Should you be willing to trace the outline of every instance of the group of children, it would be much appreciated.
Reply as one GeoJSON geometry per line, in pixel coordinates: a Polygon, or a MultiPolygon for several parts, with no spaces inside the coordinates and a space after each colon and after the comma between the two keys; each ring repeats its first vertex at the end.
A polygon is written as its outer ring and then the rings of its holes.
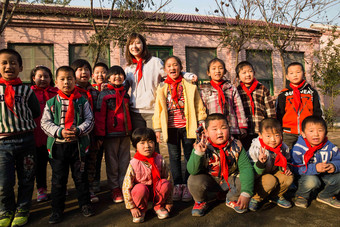
{"type": "MultiPolygon", "coordinates": [[[[225,78],[226,72],[225,62],[217,58],[210,61],[206,71],[211,81],[198,87],[191,83],[197,77],[183,72],[181,60],[173,55],[164,60],[165,81],[154,84],[157,88],[156,94],[150,94],[153,98],[152,129],[145,127],[133,127],[135,116],[143,112],[131,112],[130,87],[135,101],[141,85],[146,87],[147,75],[140,75],[145,63],[140,54],[147,49],[144,38],[137,36],[126,45],[132,57],[130,64],[137,65],[132,75],[136,84],[127,82],[126,71],[131,78],[131,67],[125,71],[119,66],[108,67],[102,63],[95,64],[93,74],[89,62],[80,59],[67,66],[58,67],[55,76],[56,89],[51,72],[46,66],[37,66],[32,71],[31,77],[32,87],[24,86],[18,76],[22,69],[22,60],[20,54],[10,49],[0,50],[0,93],[1,97],[0,134],[0,158],[4,164],[0,164],[0,226],[22,226],[27,222],[34,185],[35,175],[37,180],[38,202],[47,200],[46,167],[48,161],[52,168],[52,213],[48,222],[52,224],[61,222],[65,204],[69,166],[78,194],[78,202],[83,215],[87,217],[95,215],[91,203],[100,201],[94,192],[99,191],[101,162],[104,150],[107,177],[112,199],[116,203],[123,202],[131,212],[134,222],[143,222],[149,200],[153,200],[153,208],[159,219],[168,218],[174,201],[196,201],[192,210],[192,216],[203,216],[207,209],[208,192],[217,192],[217,199],[225,200],[226,205],[239,213],[258,210],[263,202],[268,199],[285,208],[290,208],[293,204],[283,196],[295,179],[297,183],[295,205],[306,208],[313,191],[324,184],[324,189],[317,195],[317,200],[336,208],[340,208],[340,202],[334,197],[340,192],[340,155],[337,147],[327,140],[327,125],[323,119],[318,94],[304,79],[305,74],[303,65],[295,62],[287,66],[287,78],[291,83],[279,93],[276,103],[266,87],[256,80],[253,66],[245,61],[237,64],[236,73],[240,83],[236,88],[225,78]],[[169,169],[164,159],[157,151],[157,145],[162,140],[167,143],[170,163],[169,169]],[[181,147],[187,164],[184,177],[182,176],[181,147]],[[16,203],[14,194],[15,170],[18,178],[18,197],[16,203]],[[130,139],[136,152],[131,160],[130,154],[130,139]],[[96,84],[89,84],[92,74],[96,84]]],[[[149,117],[150,113],[146,112],[143,116],[149,117]]],[[[141,100],[134,106],[142,105],[141,100]]],[[[153,56],[151,62],[157,62],[153,56]]]]}

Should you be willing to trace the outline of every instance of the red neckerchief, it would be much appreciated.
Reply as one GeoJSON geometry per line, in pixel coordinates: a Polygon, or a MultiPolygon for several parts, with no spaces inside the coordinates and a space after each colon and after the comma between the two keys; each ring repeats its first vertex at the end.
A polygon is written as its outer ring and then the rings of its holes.
{"type": "Polygon", "coordinates": [[[261,138],[259,138],[260,143],[263,148],[272,152],[276,154],[276,156],[274,164],[275,166],[282,167],[284,171],[282,172],[285,172],[287,168],[287,160],[280,151],[281,151],[282,143],[282,141],[277,147],[273,148],[265,144],[261,138]]]}
{"type": "Polygon", "coordinates": [[[301,104],[301,96],[300,91],[299,89],[304,85],[306,81],[304,80],[297,86],[293,86],[291,82],[289,85],[293,90],[293,94],[294,104],[296,111],[296,112],[300,112],[299,111],[301,104]]]}
{"type": "Polygon", "coordinates": [[[223,92],[222,88],[225,81],[223,79],[221,82],[217,83],[212,80],[211,79],[210,83],[213,87],[214,88],[218,91],[218,99],[219,103],[222,113],[224,113],[224,107],[226,102],[224,93],[223,92]]]}
{"type": "Polygon", "coordinates": [[[65,117],[65,129],[70,129],[73,124],[75,116],[74,106],[73,101],[83,96],[79,93],[77,88],[75,88],[69,98],[67,95],[65,95],[60,89],[58,92],[59,96],[63,98],[69,100],[69,103],[65,117]]]}
{"type": "Polygon", "coordinates": [[[158,182],[161,178],[160,172],[155,162],[155,158],[158,154],[155,152],[150,156],[152,157],[147,157],[140,154],[137,150],[134,156],[134,158],[143,162],[147,162],[152,165],[151,170],[152,177],[153,189],[154,195],[156,195],[155,191],[156,187],[156,186],[158,182]]]}
{"type": "Polygon", "coordinates": [[[327,143],[328,139],[326,136],[323,141],[319,145],[312,147],[311,146],[307,139],[305,137],[304,140],[305,142],[308,148],[309,148],[304,155],[304,162],[306,167],[306,171],[305,169],[304,174],[307,170],[307,165],[309,161],[314,155],[315,152],[320,149],[327,143]]]}
{"type": "Polygon", "coordinates": [[[259,82],[254,77],[252,85],[248,89],[243,82],[240,82],[240,84],[242,88],[246,93],[250,100],[250,102],[252,109],[252,113],[254,117],[255,115],[255,107],[254,102],[252,97],[252,93],[256,88],[259,82]]]}
{"type": "Polygon", "coordinates": [[[178,94],[177,89],[180,82],[182,81],[183,77],[182,75],[178,75],[180,76],[175,80],[171,79],[167,74],[167,77],[165,81],[164,82],[170,85],[170,90],[172,99],[174,100],[177,105],[178,101],[178,94]]]}
{"type": "Polygon", "coordinates": [[[90,89],[85,89],[79,86],[77,86],[78,92],[86,93],[88,102],[90,103],[92,111],[93,111],[93,100],[92,95],[90,89]]]}
{"type": "Polygon", "coordinates": [[[49,86],[46,88],[41,88],[36,85],[34,85],[30,88],[33,90],[37,90],[42,92],[44,97],[44,100],[45,102],[49,100],[50,99],[48,91],[51,90],[49,89],[53,87],[49,86]]]}
{"type": "Polygon", "coordinates": [[[215,148],[219,149],[220,153],[220,167],[222,175],[226,182],[230,190],[230,186],[228,180],[229,171],[228,166],[227,160],[226,156],[229,156],[228,151],[224,152],[223,148],[227,147],[229,142],[229,140],[223,144],[219,145],[214,144],[210,139],[209,137],[208,139],[209,143],[215,148]]]}
{"type": "Polygon", "coordinates": [[[112,86],[111,84],[107,84],[107,88],[110,90],[115,90],[116,96],[116,107],[114,113],[115,116],[118,110],[122,104],[123,102],[123,98],[125,94],[125,91],[123,86],[117,87],[112,86]]]}
{"type": "Polygon", "coordinates": [[[101,91],[101,84],[93,84],[91,85],[99,91],[101,91]]]}
{"type": "Polygon", "coordinates": [[[18,117],[14,111],[15,96],[15,92],[12,85],[18,85],[22,84],[22,82],[20,78],[17,78],[12,80],[6,81],[5,79],[1,78],[0,79],[0,84],[4,84],[6,85],[5,92],[5,98],[4,96],[5,102],[10,111],[17,117],[18,117]]]}
{"type": "Polygon", "coordinates": [[[141,57],[138,61],[134,58],[132,58],[133,63],[136,64],[137,64],[136,70],[135,73],[135,75],[138,70],[138,77],[137,84],[138,86],[139,82],[141,79],[143,75],[142,70],[143,63],[143,59],[141,57]]]}

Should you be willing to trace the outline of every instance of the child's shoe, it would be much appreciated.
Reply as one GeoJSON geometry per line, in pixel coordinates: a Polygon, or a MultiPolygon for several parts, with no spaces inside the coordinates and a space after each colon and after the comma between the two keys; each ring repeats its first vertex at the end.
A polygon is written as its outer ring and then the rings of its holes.
{"type": "Polygon", "coordinates": [[[273,198],[273,202],[274,202],[279,206],[283,208],[291,208],[292,206],[291,202],[287,200],[283,197],[278,197],[274,199],[273,198]]]}
{"type": "Polygon", "coordinates": [[[165,219],[169,217],[169,214],[167,210],[163,208],[159,208],[161,209],[155,211],[156,215],[157,213],[158,219],[165,219]]]}
{"type": "Polygon", "coordinates": [[[97,197],[93,191],[90,191],[90,199],[91,203],[95,203],[99,202],[99,198],[97,197]]]}
{"type": "Polygon", "coordinates": [[[44,188],[39,188],[37,192],[37,202],[47,201],[48,200],[48,196],[46,192],[48,191],[44,188]]]}
{"type": "Polygon", "coordinates": [[[226,206],[231,208],[233,209],[238,213],[245,213],[247,210],[247,208],[243,209],[240,208],[236,201],[229,201],[227,198],[226,201],[226,206]]]}
{"type": "Polygon", "coordinates": [[[295,199],[295,206],[302,208],[307,208],[308,206],[308,200],[300,196],[297,196],[295,199]]]}
{"type": "Polygon", "coordinates": [[[144,222],[145,214],[145,212],[141,212],[141,216],[136,218],[137,217],[133,217],[133,223],[140,223],[144,222]]]}
{"type": "Polygon", "coordinates": [[[62,214],[57,212],[52,212],[52,213],[49,219],[49,224],[56,224],[61,222],[62,220],[62,214]]]}
{"type": "Polygon", "coordinates": [[[252,198],[251,199],[249,203],[249,207],[248,207],[250,211],[254,211],[254,212],[258,210],[259,208],[259,204],[260,202],[252,198]]]}
{"type": "Polygon", "coordinates": [[[14,212],[12,211],[7,211],[1,215],[0,216],[0,226],[6,227],[11,225],[12,220],[13,218],[14,212]]]}
{"type": "Polygon", "coordinates": [[[328,205],[332,207],[337,208],[339,209],[340,207],[340,203],[339,199],[338,201],[336,197],[322,198],[319,197],[319,195],[316,199],[317,201],[328,205]]]}
{"type": "Polygon", "coordinates": [[[25,210],[25,209],[18,208],[15,213],[14,218],[11,225],[13,227],[21,226],[25,225],[28,221],[29,214],[29,210],[25,210]]]}
{"type": "Polygon", "coordinates": [[[86,204],[88,205],[84,205],[81,207],[81,211],[83,215],[83,216],[88,217],[93,216],[95,213],[91,204],[86,204]]]}
{"type": "Polygon", "coordinates": [[[124,201],[122,193],[120,188],[116,188],[112,190],[112,196],[111,196],[114,203],[120,203],[124,201]]]}
{"type": "Polygon", "coordinates": [[[195,202],[194,206],[192,210],[192,216],[200,217],[205,215],[205,211],[207,210],[207,203],[205,202],[195,202]]]}
{"type": "Polygon", "coordinates": [[[173,195],[173,201],[177,201],[181,200],[182,194],[182,185],[177,184],[177,185],[174,186],[173,195]]]}
{"type": "Polygon", "coordinates": [[[184,202],[188,202],[192,200],[192,196],[186,184],[185,186],[183,183],[182,188],[183,188],[182,197],[182,201],[184,202]]]}

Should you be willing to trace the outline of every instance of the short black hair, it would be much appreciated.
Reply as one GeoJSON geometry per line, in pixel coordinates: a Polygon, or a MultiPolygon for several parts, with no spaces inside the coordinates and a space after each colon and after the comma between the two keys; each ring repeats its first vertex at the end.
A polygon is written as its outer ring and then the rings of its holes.
{"type": "Polygon", "coordinates": [[[78,68],[84,67],[85,66],[89,69],[90,73],[90,77],[92,74],[92,70],[91,66],[89,62],[83,59],[78,59],[74,61],[73,61],[71,65],[71,68],[76,72],[78,68]]]}
{"type": "Polygon", "coordinates": [[[56,71],[56,80],[58,77],[59,72],[71,72],[71,73],[74,77],[75,78],[76,78],[74,69],[69,66],[63,66],[59,67],[56,71]]]}
{"type": "Polygon", "coordinates": [[[288,68],[292,66],[300,66],[302,69],[303,73],[305,73],[305,70],[303,64],[299,62],[293,62],[289,64],[286,69],[286,72],[288,72],[288,68]]]}
{"type": "Polygon", "coordinates": [[[226,116],[226,115],[219,113],[215,113],[208,115],[206,119],[205,120],[205,128],[207,129],[209,125],[210,121],[217,120],[225,120],[228,126],[229,124],[228,125],[228,120],[226,116]]]}
{"type": "Polygon", "coordinates": [[[93,68],[93,72],[94,71],[96,67],[102,67],[106,69],[106,71],[108,71],[108,67],[105,63],[101,62],[99,62],[95,64],[93,68]]]}
{"type": "Polygon", "coordinates": [[[253,66],[250,62],[246,61],[243,61],[239,63],[238,64],[235,69],[236,73],[236,77],[239,78],[239,74],[243,67],[248,66],[250,66],[252,69],[254,73],[255,76],[255,71],[253,66]]]}
{"type": "Polygon", "coordinates": [[[328,131],[327,130],[327,124],[325,120],[321,117],[317,116],[312,116],[314,115],[310,116],[309,116],[305,118],[302,122],[301,128],[304,133],[306,128],[307,123],[320,124],[323,126],[326,131],[326,135],[328,131]]]}
{"type": "Polygon", "coordinates": [[[53,76],[51,71],[48,67],[41,65],[39,65],[32,69],[31,74],[30,72],[30,77],[31,85],[35,85],[35,83],[33,79],[34,78],[36,73],[38,70],[42,70],[46,72],[47,72],[51,79],[50,86],[54,87],[55,85],[53,80],[53,76]]]}
{"type": "Polygon", "coordinates": [[[0,51],[0,55],[3,54],[7,54],[14,55],[16,57],[19,64],[19,67],[22,67],[23,63],[21,55],[15,50],[13,49],[9,49],[10,48],[6,49],[1,49],[0,51]]]}
{"type": "Polygon", "coordinates": [[[210,68],[211,64],[212,64],[216,62],[218,62],[222,64],[224,70],[224,74],[228,73],[227,72],[227,71],[224,61],[218,58],[213,58],[215,59],[210,60],[207,67],[207,72],[210,72],[210,68]]]}
{"type": "Polygon", "coordinates": [[[139,143],[141,141],[152,140],[156,145],[156,136],[154,130],[149,128],[136,128],[132,134],[132,135],[131,139],[133,147],[136,148],[138,142],[139,143]]]}
{"type": "Polygon", "coordinates": [[[166,57],[166,59],[164,61],[164,67],[166,63],[169,59],[174,58],[180,66],[181,71],[183,68],[182,62],[179,57],[173,55],[171,56],[166,57]]]}
{"type": "Polygon", "coordinates": [[[263,130],[266,130],[271,129],[281,133],[282,135],[282,128],[281,124],[277,119],[271,118],[265,118],[267,119],[263,119],[259,124],[259,131],[262,135],[263,130]]]}
{"type": "Polygon", "coordinates": [[[108,80],[109,79],[111,75],[121,74],[124,75],[124,80],[126,77],[126,76],[125,72],[122,67],[121,67],[117,65],[110,67],[107,72],[106,77],[107,82],[108,80]]]}

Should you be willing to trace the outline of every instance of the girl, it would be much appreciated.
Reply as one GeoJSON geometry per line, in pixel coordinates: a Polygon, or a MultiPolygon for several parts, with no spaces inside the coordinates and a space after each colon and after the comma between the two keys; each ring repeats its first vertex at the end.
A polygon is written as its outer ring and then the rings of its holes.
{"type": "Polygon", "coordinates": [[[31,72],[31,88],[34,92],[39,101],[40,105],[41,114],[38,118],[34,119],[37,126],[34,131],[35,141],[36,145],[37,161],[36,177],[37,187],[37,201],[39,202],[47,200],[48,198],[47,194],[46,173],[47,162],[49,161],[47,148],[46,147],[47,138],[46,134],[42,131],[40,122],[45,105],[48,100],[53,97],[57,94],[58,88],[54,87],[54,81],[53,83],[52,73],[50,69],[44,66],[36,66],[31,72]]]}
{"type": "Polygon", "coordinates": [[[153,125],[156,132],[157,142],[160,142],[160,132],[162,131],[164,141],[167,142],[171,170],[175,185],[174,190],[173,199],[176,200],[190,201],[192,198],[186,184],[189,175],[186,169],[184,180],[182,176],[181,163],[181,141],[183,147],[185,159],[188,160],[190,156],[196,136],[195,131],[197,128],[197,121],[203,121],[206,117],[205,109],[196,86],[184,80],[181,72],[182,68],[182,64],[179,58],[175,56],[170,56],[165,61],[165,71],[167,74],[167,79],[158,86],[155,107],[155,112],[153,118],[153,125]]]}
{"type": "Polygon", "coordinates": [[[169,172],[165,161],[161,155],[155,152],[156,135],[152,129],[146,128],[137,128],[132,135],[132,146],[137,149],[136,153],[130,162],[124,179],[123,188],[124,197],[126,208],[130,210],[133,217],[133,222],[138,223],[143,222],[147,207],[149,197],[151,197],[153,201],[154,209],[159,219],[163,219],[167,218],[172,207],[172,201],[171,192],[173,185],[171,179],[171,175],[169,172]]]}

